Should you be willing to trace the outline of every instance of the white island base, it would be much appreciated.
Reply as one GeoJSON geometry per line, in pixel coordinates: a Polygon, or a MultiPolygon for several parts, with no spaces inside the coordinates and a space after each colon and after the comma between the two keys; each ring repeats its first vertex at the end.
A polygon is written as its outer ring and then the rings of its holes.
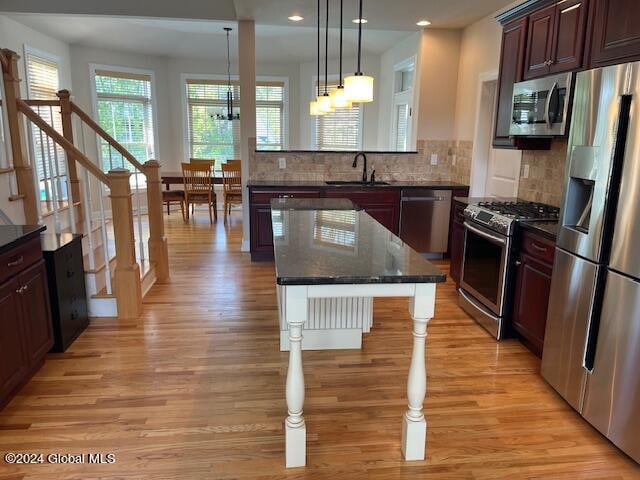
{"type": "Polygon", "coordinates": [[[278,290],[281,322],[288,323],[289,345],[289,359],[286,383],[286,399],[288,414],[285,420],[285,462],[287,468],[306,466],[306,427],[303,415],[305,392],[304,376],[302,362],[302,351],[309,332],[304,328],[309,319],[310,305],[312,301],[322,299],[328,303],[342,297],[347,302],[357,298],[371,299],[375,297],[409,297],[409,312],[413,321],[413,349],[407,384],[408,408],[402,418],[401,450],[405,460],[424,460],[425,454],[427,425],[423,412],[423,404],[426,393],[425,341],[427,334],[427,324],[434,314],[436,285],[419,283],[396,283],[392,284],[320,285],[299,285],[278,286],[278,290]]]}
{"type": "MultiPolygon", "coordinates": [[[[346,298],[310,298],[308,304],[308,317],[303,329],[304,340],[302,344],[302,350],[362,349],[362,338],[364,333],[370,332],[373,320],[373,297],[348,297],[346,298]]],[[[282,286],[278,286],[278,294],[280,317],[280,351],[289,351],[290,344],[289,337],[289,327],[285,318],[283,305],[280,303],[282,286]]]]}

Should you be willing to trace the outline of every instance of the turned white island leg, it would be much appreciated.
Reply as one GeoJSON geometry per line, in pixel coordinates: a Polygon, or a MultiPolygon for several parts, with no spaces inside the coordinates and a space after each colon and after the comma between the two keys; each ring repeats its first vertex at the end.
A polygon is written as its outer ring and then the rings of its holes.
{"type": "Polygon", "coordinates": [[[427,379],[425,353],[425,349],[428,321],[434,316],[435,300],[435,284],[417,284],[414,296],[411,300],[409,308],[413,321],[413,350],[407,385],[408,409],[403,417],[401,450],[405,460],[425,460],[427,423],[423,413],[423,404],[426,393],[427,379]]]}
{"type": "Polygon", "coordinates": [[[288,415],[285,421],[285,455],[287,468],[306,466],[306,427],[303,415],[303,410],[305,394],[304,375],[302,365],[302,327],[307,319],[308,312],[307,307],[307,287],[301,286],[282,287],[281,293],[283,298],[281,304],[284,310],[284,315],[289,327],[289,338],[290,342],[289,359],[286,383],[286,399],[288,415]]]}

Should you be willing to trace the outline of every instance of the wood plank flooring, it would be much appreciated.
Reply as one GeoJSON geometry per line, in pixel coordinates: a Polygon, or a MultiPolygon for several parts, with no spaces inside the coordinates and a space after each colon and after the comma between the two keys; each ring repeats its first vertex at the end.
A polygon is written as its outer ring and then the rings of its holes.
{"type": "Polygon", "coordinates": [[[538,375],[539,360],[515,340],[497,343],[458,308],[452,282],[438,288],[436,317],[430,322],[427,344],[428,390],[425,411],[428,423],[427,461],[404,463],[400,453],[401,417],[406,408],[405,391],[411,351],[411,327],[405,300],[376,299],[374,326],[361,351],[303,352],[307,388],[305,410],[308,433],[307,468],[288,470],[284,469],[284,388],[287,354],[279,352],[273,263],[251,263],[248,254],[239,253],[241,222],[236,212],[227,228],[221,221],[211,227],[206,213],[197,212],[195,222],[185,225],[178,215],[170,215],[167,229],[172,270],[172,284],[154,286],[144,302],[144,315],[137,321],[96,320],[66,354],[49,354],[42,370],[0,414],[0,452],[75,453],[115,453],[115,465],[7,465],[0,460],[0,479],[255,479],[519,479],[640,479],[640,469],[567,406],[538,375]]]}

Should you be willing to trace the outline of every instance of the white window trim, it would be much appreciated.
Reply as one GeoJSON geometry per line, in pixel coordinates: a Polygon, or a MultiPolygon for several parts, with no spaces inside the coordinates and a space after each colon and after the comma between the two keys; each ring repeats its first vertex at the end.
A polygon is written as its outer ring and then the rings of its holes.
{"type": "MultiPolygon", "coordinates": [[[[182,73],[180,76],[182,110],[183,148],[183,161],[189,162],[190,158],[189,126],[188,111],[188,102],[186,85],[188,80],[195,81],[201,80],[228,81],[229,76],[218,74],[200,74],[182,73]]],[[[290,110],[289,93],[289,78],[277,76],[256,76],[256,82],[284,82],[283,108],[285,112],[285,116],[283,128],[283,150],[289,150],[289,123],[291,114],[290,110]]],[[[231,75],[231,81],[239,82],[239,75],[231,75]]]]}
{"type": "MultiPolygon", "coordinates": [[[[312,150],[317,150],[317,125],[316,127],[317,117],[313,116],[311,119],[310,145],[312,150]]],[[[360,115],[358,144],[357,151],[362,150],[363,143],[364,121],[364,105],[360,104],[361,113],[360,115]]],[[[317,98],[317,86],[318,80],[320,77],[320,82],[324,82],[324,76],[318,77],[318,75],[312,75],[311,96],[312,101],[317,98]]],[[[334,74],[328,76],[328,82],[332,82],[339,81],[339,76],[334,74]]]]}
{"type": "MultiPolygon", "coordinates": [[[[104,70],[128,74],[148,75],[150,77],[152,117],[154,141],[153,144],[155,160],[159,160],[160,153],[159,150],[157,103],[155,71],[151,70],[110,65],[98,64],[89,64],[91,97],[92,101],[92,117],[96,123],[99,123],[98,114],[98,97],[95,80],[97,70],[104,70]]],[[[101,158],[99,142],[96,141],[96,158],[99,159],[101,158]]]]}
{"type": "Polygon", "coordinates": [[[397,141],[395,137],[397,126],[397,121],[396,110],[398,105],[404,103],[408,105],[410,110],[409,121],[409,127],[407,131],[406,151],[411,151],[416,149],[416,141],[414,137],[414,121],[416,109],[414,92],[416,91],[417,71],[417,56],[414,55],[394,65],[393,74],[391,108],[392,119],[389,140],[389,146],[391,150],[395,149],[397,141]],[[399,92],[395,92],[396,82],[396,73],[406,69],[411,66],[413,66],[414,75],[412,84],[409,89],[399,92]]]}
{"type": "Polygon", "coordinates": [[[9,168],[12,164],[11,141],[8,123],[8,116],[6,110],[6,104],[5,100],[6,98],[4,82],[0,81],[0,100],[3,101],[1,112],[2,117],[1,121],[3,130],[2,135],[4,141],[0,141],[0,168],[9,168]]]}

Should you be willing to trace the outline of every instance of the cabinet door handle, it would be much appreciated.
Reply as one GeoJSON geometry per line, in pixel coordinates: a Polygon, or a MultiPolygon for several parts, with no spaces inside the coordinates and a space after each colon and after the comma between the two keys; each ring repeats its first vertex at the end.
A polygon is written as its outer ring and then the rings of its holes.
{"type": "Polygon", "coordinates": [[[520,260],[516,260],[515,263],[516,267],[517,267],[521,266],[522,262],[520,260]]]}
{"type": "Polygon", "coordinates": [[[18,289],[16,291],[17,294],[22,294],[28,290],[28,286],[27,285],[23,285],[18,289]]]}
{"type": "Polygon", "coordinates": [[[67,270],[66,274],[67,278],[70,278],[74,276],[75,272],[71,270],[67,270]]]}
{"type": "Polygon", "coordinates": [[[548,248],[540,246],[536,243],[535,242],[531,242],[531,246],[537,251],[546,253],[548,248]]]}
{"type": "Polygon", "coordinates": [[[15,260],[8,262],[7,265],[9,267],[14,267],[22,264],[24,260],[24,258],[25,257],[21,256],[15,260]]]}

